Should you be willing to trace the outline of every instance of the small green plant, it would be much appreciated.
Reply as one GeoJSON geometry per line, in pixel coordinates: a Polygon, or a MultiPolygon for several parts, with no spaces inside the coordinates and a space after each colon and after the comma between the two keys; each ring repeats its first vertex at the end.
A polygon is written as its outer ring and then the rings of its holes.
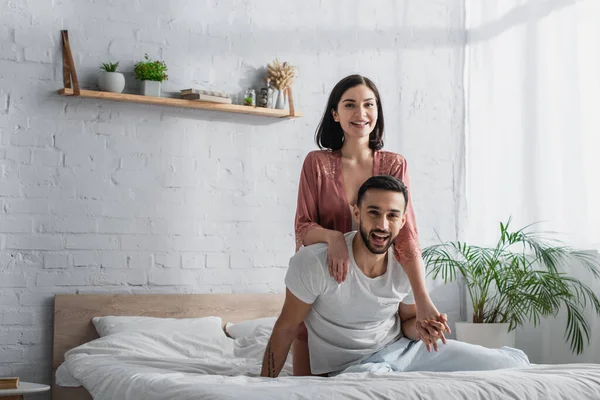
{"type": "Polygon", "coordinates": [[[161,82],[168,79],[168,75],[166,74],[167,68],[166,64],[162,61],[154,60],[156,61],[151,60],[147,54],[145,54],[145,61],[141,61],[135,64],[134,68],[135,78],[141,80],[157,81],[161,82]]]}
{"type": "Polygon", "coordinates": [[[99,68],[107,72],[116,72],[119,62],[114,63],[108,62],[110,63],[102,63],[102,66],[99,68]]]}

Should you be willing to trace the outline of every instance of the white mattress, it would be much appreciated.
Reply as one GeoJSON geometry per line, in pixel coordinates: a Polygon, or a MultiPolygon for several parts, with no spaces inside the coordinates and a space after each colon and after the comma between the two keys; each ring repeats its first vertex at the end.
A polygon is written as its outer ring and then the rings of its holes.
{"type": "Polygon", "coordinates": [[[536,400],[562,399],[595,400],[600,399],[600,364],[538,365],[525,369],[509,369],[493,371],[442,373],[360,373],[344,374],[331,378],[284,376],[291,372],[291,359],[287,361],[283,376],[277,379],[258,377],[268,335],[260,335],[253,338],[215,340],[209,343],[204,342],[192,333],[146,332],[132,332],[106,336],[67,352],[65,363],[57,370],[57,384],[64,386],[83,385],[98,400],[126,399],[130,400],[201,399],[383,399],[397,398],[418,399],[525,399],[536,400]]]}

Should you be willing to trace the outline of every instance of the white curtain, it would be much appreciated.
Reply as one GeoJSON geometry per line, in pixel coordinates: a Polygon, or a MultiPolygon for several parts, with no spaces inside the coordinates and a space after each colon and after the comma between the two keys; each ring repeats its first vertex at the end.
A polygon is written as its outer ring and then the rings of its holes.
{"type": "MultiPolygon", "coordinates": [[[[467,48],[465,65],[467,166],[466,171],[468,222],[467,239],[477,244],[495,244],[499,233],[498,223],[512,217],[512,227],[519,227],[536,222],[544,222],[537,227],[542,230],[559,232],[561,240],[574,247],[599,250],[600,246],[600,0],[466,0],[467,48]]],[[[536,336],[531,342],[538,347],[530,349],[537,362],[564,362],[552,348],[563,346],[564,319],[545,322],[555,333],[536,336]]],[[[600,362],[600,321],[592,316],[592,346],[580,360],[600,362]]],[[[582,278],[578,271],[571,272],[582,278]]]]}

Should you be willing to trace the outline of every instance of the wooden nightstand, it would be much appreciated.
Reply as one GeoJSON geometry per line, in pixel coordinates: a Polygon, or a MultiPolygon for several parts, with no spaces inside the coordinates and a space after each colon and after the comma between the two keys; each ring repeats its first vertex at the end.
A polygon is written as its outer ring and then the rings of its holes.
{"type": "Polygon", "coordinates": [[[49,391],[51,387],[47,385],[25,382],[20,381],[17,389],[6,389],[0,390],[0,400],[24,400],[26,395],[49,391]]]}

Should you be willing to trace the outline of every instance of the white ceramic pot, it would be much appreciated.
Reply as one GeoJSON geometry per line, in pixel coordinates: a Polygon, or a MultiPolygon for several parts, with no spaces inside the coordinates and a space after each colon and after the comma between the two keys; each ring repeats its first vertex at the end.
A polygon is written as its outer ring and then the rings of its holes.
{"type": "Polygon", "coordinates": [[[277,100],[275,106],[276,109],[285,109],[286,105],[285,93],[282,89],[281,91],[278,91],[278,95],[277,100]]]}
{"type": "Polygon", "coordinates": [[[159,81],[155,81],[143,80],[142,83],[142,91],[143,95],[147,96],[151,96],[160,97],[161,91],[161,82],[159,81]]]}
{"type": "Polygon", "coordinates": [[[111,72],[101,71],[98,78],[99,87],[103,91],[118,93],[120,93],[124,90],[125,84],[125,78],[123,74],[118,72],[111,72]]]}
{"type": "Polygon", "coordinates": [[[455,328],[457,340],[468,343],[480,345],[489,348],[499,348],[503,346],[515,347],[515,330],[508,332],[509,323],[482,323],[456,322],[455,328]]]}

